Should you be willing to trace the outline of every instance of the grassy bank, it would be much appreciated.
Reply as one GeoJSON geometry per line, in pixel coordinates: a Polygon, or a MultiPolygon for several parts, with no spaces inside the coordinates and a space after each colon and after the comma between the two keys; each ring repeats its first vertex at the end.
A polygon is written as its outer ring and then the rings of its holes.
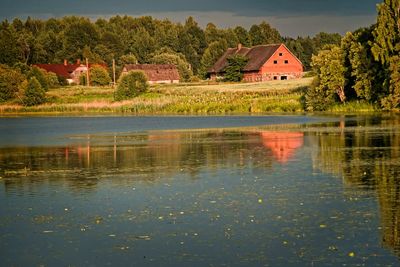
{"type": "Polygon", "coordinates": [[[194,84],[160,85],[151,86],[150,91],[129,101],[114,102],[114,89],[110,87],[84,87],[78,86],[53,89],[47,92],[47,104],[31,107],[24,107],[20,105],[11,103],[0,105],[0,114],[21,113],[99,113],[124,113],[149,114],[174,114],[178,113],[189,114],[210,114],[280,112],[303,112],[302,98],[304,90],[311,84],[311,77],[297,80],[283,81],[274,81],[262,83],[216,84],[208,84],[204,83],[194,84]]]}

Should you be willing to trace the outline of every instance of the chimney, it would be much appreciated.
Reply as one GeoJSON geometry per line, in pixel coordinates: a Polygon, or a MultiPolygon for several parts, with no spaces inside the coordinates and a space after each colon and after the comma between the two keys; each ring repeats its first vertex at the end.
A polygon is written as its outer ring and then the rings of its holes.
{"type": "Polygon", "coordinates": [[[238,51],[240,51],[242,48],[242,44],[240,43],[239,42],[237,47],[238,51]]]}
{"type": "Polygon", "coordinates": [[[68,62],[67,59],[64,59],[64,66],[67,66],[68,62]]]}
{"type": "Polygon", "coordinates": [[[81,64],[81,60],[79,59],[77,59],[77,64],[80,65],[81,64]]]}

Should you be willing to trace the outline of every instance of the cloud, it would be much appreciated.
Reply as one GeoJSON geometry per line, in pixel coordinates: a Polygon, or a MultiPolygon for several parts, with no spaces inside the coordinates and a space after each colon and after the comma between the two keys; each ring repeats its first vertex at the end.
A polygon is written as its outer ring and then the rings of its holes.
{"type": "Polygon", "coordinates": [[[28,16],[45,19],[70,15],[87,16],[94,19],[101,17],[108,18],[115,15],[130,15],[134,16],[149,15],[162,19],[166,18],[178,22],[184,22],[188,16],[193,16],[204,27],[209,21],[223,28],[240,25],[248,28],[253,24],[257,24],[265,20],[278,29],[284,36],[313,35],[321,31],[344,33],[363,26],[368,26],[375,22],[376,14],[375,6],[380,0],[267,0],[232,1],[228,0],[168,0],[116,0],[112,1],[104,0],[10,0],[1,0],[0,5],[0,19],[12,19],[16,17],[24,18],[28,16]]]}
{"type": "Polygon", "coordinates": [[[327,15],[303,16],[290,16],[286,17],[270,16],[253,16],[251,17],[239,15],[229,12],[162,12],[158,13],[145,13],[141,15],[149,15],[156,18],[162,19],[167,18],[175,22],[184,22],[187,17],[192,16],[204,28],[210,21],[219,27],[226,28],[240,25],[248,29],[254,24],[258,24],[265,21],[278,29],[283,36],[289,36],[293,37],[310,35],[313,36],[322,31],[326,32],[343,34],[361,27],[367,27],[376,22],[376,15],[359,15],[349,16],[327,15]]]}
{"type": "Polygon", "coordinates": [[[290,16],[313,15],[343,15],[347,16],[352,15],[371,15],[375,13],[375,4],[383,1],[381,0],[278,0],[252,0],[242,1],[220,0],[203,0],[201,1],[195,0],[116,0],[112,1],[104,0],[2,0],[0,4],[0,16],[4,17],[11,16],[17,16],[20,14],[31,14],[32,16],[43,13],[54,14],[56,17],[64,14],[102,14],[106,13],[110,14],[125,13],[136,14],[156,12],[230,12],[240,16],[252,17],[267,16],[290,16]]]}

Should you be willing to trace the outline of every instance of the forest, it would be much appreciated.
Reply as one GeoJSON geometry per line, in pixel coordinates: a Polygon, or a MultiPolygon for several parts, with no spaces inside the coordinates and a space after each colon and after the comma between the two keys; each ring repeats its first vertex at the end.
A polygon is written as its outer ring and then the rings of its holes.
{"type": "MultiPolygon", "coordinates": [[[[285,43],[304,63],[305,67],[309,69],[312,55],[319,51],[325,44],[340,44],[341,35],[337,34],[320,33],[313,37],[300,37],[296,39],[282,36],[278,31],[266,22],[251,26],[249,30],[239,26],[222,30],[212,23],[208,23],[204,30],[193,18],[189,17],[184,24],[172,22],[168,20],[159,20],[149,16],[136,18],[128,16],[115,16],[108,19],[98,19],[93,22],[89,18],[70,16],[72,17],[54,18],[46,20],[34,19],[29,17],[24,21],[17,18],[10,22],[6,20],[1,23],[0,30],[0,64],[5,64],[12,67],[17,63],[23,63],[28,65],[42,63],[62,63],[64,59],[74,62],[78,59],[88,58],[90,62],[111,64],[112,60],[116,60],[118,66],[128,63],[157,63],[164,61],[178,61],[182,64],[190,64],[194,75],[204,76],[207,69],[212,66],[215,62],[228,47],[236,47],[239,42],[248,47],[264,44],[279,43],[285,43]]],[[[184,75],[186,79],[193,73],[184,75]]]]}

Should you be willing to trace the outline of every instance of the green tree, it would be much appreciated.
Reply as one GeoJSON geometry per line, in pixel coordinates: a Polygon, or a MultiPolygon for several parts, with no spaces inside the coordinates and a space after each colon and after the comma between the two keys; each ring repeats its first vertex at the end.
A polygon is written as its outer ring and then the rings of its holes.
{"type": "Polygon", "coordinates": [[[206,78],[207,74],[207,72],[225,52],[226,51],[228,47],[227,42],[223,39],[219,40],[212,43],[211,43],[204,53],[201,60],[201,66],[199,71],[199,75],[204,78],[206,78]]]}
{"type": "Polygon", "coordinates": [[[261,24],[257,25],[253,25],[250,29],[249,34],[251,42],[253,46],[256,45],[275,44],[280,43],[282,42],[282,38],[279,32],[269,24],[264,21],[261,24]]]}
{"type": "Polygon", "coordinates": [[[122,65],[133,64],[137,64],[138,62],[138,61],[135,55],[133,54],[129,54],[125,55],[122,55],[119,59],[118,64],[124,66],[122,65]]]}
{"type": "Polygon", "coordinates": [[[3,21],[0,26],[0,64],[6,64],[10,66],[14,65],[16,63],[21,60],[21,57],[22,53],[19,48],[16,44],[18,43],[18,34],[13,28],[7,21],[3,21]]]}
{"type": "Polygon", "coordinates": [[[136,96],[147,91],[148,88],[148,84],[146,75],[141,71],[131,71],[126,74],[121,76],[118,82],[117,89],[115,96],[115,100],[119,101],[135,97],[136,96]]]}
{"type": "Polygon", "coordinates": [[[235,27],[234,31],[238,39],[239,43],[240,43],[245,46],[248,47],[252,46],[250,38],[248,31],[244,28],[240,26],[236,26],[238,27],[235,27]]]}
{"type": "Polygon", "coordinates": [[[315,52],[316,50],[317,52],[324,48],[327,45],[335,45],[340,46],[342,37],[340,34],[336,33],[331,33],[319,32],[313,39],[315,52]]]}
{"type": "Polygon", "coordinates": [[[73,17],[68,18],[71,22],[69,23],[64,31],[63,38],[64,42],[63,45],[64,53],[67,57],[67,59],[74,61],[79,58],[82,58],[82,54],[85,47],[90,49],[94,49],[99,40],[99,33],[95,25],[96,24],[91,23],[89,19],[73,17]]]}
{"type": "Polygon", "coordinates": [[[47,85],[48,83],[49,88],[54,88],[60,85],[60,83],[58,77],[55,73],[51,72],[47,72],[46,75],[47,85]]]}
{"type": "Polygon", "coordinates": [[[383,0],[385,1],[378,6],[378,17],[376,26],[373,32],[374,39],[372,48],[372,52],[376,60],[380,62],[382,66],[382,74],[384,77],[381,105],[386,109],[391,109],[400,107],[400,93],[398,89],[398,59],[400,55],[400,0],[383,0]]]}
{"type": "Polygon", "coordinates": [[[390,80],[389,87],[389,91],[388,95],[382,98],[381,103],[383,109],[388,110],[392,110],[400,107],[400,56],[393,56],[390,58],[389,65],[390,80]]]}
{"type": "Polygon", "coordinates": [[[27,75],[28,79],[35,77],[36,79],[40,84],[42,89],[46,91],[48,91],[49,87],[46,77],[47,72],[46,71],[35,66],[33,66],[27,75]]]}
{"type": "Polygon", "coordinates": [[[225,75],[224,77],[225,81],[238,82],[242,80],[243,78],[243,70],[246,65],[249,59],[244,56],[237,54],[239,55],[234,55],[227,58],[228,64],[228,65],[225,69],[225,75]]]}
{"type": "Polygon", "coordinates": [[[105,68],[101,66],[94,66],[90,68],[90,81],[91,85],[96,86],[103,86],[108,85],[111,83],[111,79],[109,74],[105,68]]]}
{"type": "Polygon", "coordinates": [[[17,69],[13,69],[5,65],[0,64],[0,102],[4,102],[17,97],[18,92],[20,88],[21,83],[25,80],[25,76],[17,69]]]}
{"type": "Polygon", "coordinates": [[[133,41],[134,39],[133,49],[132,49],[134,53],[138,57],[138,61],[141,63],[148,63],[150,59],[151,55],[155,50],[155,48],[156,44],[154,39],[144,27],[141,27],[134,35],[133,41]]]}
{"type": "Polygon", "coordinates": [[[23,104],[26,106],[31,106],[38,105],[44,103],[46,99],[45,96],[45,92],[36,78],[37,77],[31,77],[28,82],[25,89],[23,100],[23,104]]]}
{"type": "MultiPolygon", "coordinates": [[[[345,82],[346,84],[345,75],[346,69],[344,65],[344,59],[343,52],[339,46],[333,46],[329,49],[323,50],[317,55],[312,57],[312,66],[317,74],[318,75],[317,84],[313,87],[311,87],[306,98],[307,105],[309,110],[315,110],[317,107],[313,103],[325,102],[325,108],[334,102],[335,95],[337,95],[342,103],[346,100],[345,89],[345,82]]],[[[321,107],[317,108],[321,110],[321,107]]]]}
{"type": "Polygon", "coordinates": [[[353,33],[347,33],[342,42],[342,50],[346,51],[349,65],[350,76],[348,73],[346,78],[348,81],[348,87],[353,87],[357,97],[374,103],[377,100],[381,90],[381,83],[377,74],[379,71],[379,64],[377,64],[372,55],[370,44],[369,44],[372,37],[371,29],[366,29],[360,29],[353,33]]]}
{"type": "Polygon", "coordinates": [[[178,70],[180,77],[181,81],[189,81],[193,74],[192,70],[190,69],[190,65],[182,54],[170,52],[161,52],[160,50],[161,53],[156,52],[155,55],[151,58],[150,62],[154,64],[172,64],[176,66],[178,70]]]}

